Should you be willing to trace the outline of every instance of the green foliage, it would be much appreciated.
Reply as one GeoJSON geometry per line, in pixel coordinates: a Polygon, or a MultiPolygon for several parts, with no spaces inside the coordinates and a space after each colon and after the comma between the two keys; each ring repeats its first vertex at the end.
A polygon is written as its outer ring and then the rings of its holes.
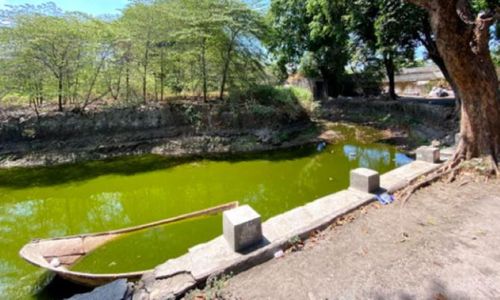
{"type": "Polygon", "coordinates": [[[497,47],[492,53],[492,57],[494,62],[497,67],[500,67],[500,47],[497,47]]]}
{"type": "Polygon", "coordinates": [[[308,49],[310,42],[310,31],[309,24],[312,20],[311,16],[307,12],[307,1],[299,0],[272,0],[268,17],[268,21],[273,29],[273,36],[268,45],[271,51],[276,57],[276,64],[280,71],[286,76],[288,72],[287,68],[291,65],[292,68],[298,65],[304,52],[308,49]]]}
{"type": "Polygon", "coordinates": [[[300,64],[307,75],[313,72],[320,74],[326,80],[328,87],[328,94],[337,95],[342,88],[342,79],[345,74],[345,67],[349,59],[348,46],[349,34],[347,25],[347,2],[339,0],[330,1],[326,0],[272,0],[269,18],[274,30],[274,38],[269,46],[276,59],[278,68],[283,74],[283,78],[296,71],[300,64]]]}
{"type": "Polygon", "coordinates": [[[373,65],[378,64],[377,60],[384,61],[387,68],[387,63],[394,64],[395,69],[408,61],[413,61],[414,57],[414,49],[418,46],[419,32],[420,28],[426,20],[425,13],[417,7],[399,0],[354,0],[350,6],[350,26],[354,36],[354,46],[362,45],[366,49],[361,58],[373,65]]]}
{"type": "Polygon", "coordinates": [[[413,57],[413,50],[416,45],[417,29],[424,20],[420,9],[416,8],[412,5],[398,0],[378,0],[378,12],[374,25],[377,47],[383,52],[394,52],[412,59],[413,57]]]}
{"type": "MultiPolygon", "coordinates": [[[[359,89],[359,82],[368,83],[370,89],[381,77],[381,69],[385,68],[389,75],[400,67],[419,65],[414,59],[414,50],[418,45],[434,43],[426,14],[420,9],[399,0],[272,0],[267,16],[253,9],[244,0],[131,0],[121,16],[113,20],[102,20],[80,13],[66,13],[53,4],[8,6],[0,12],[0,101],[7,96],[11,102],[28,102],[35,107],[48,103],[59,103],[61,108],[70,106],[83,109],[95,102],[130,103],[165,100],[170,96],[187,96],[206,100],[210,97],[224,98],[228,90],[233,97],[240,90],[248,99],[248,90],[260,85],[284,81],[290,74],[298,71],[307,77],[323,78],[328,95],[349,94],[359,89]],[[268,46],[270,58],[266,58],[262,45],[268,46]]],[[[474,12],[494,8],[498,0],[473,0],[472,7],[474,12]]],[[[499,30],[497,22],[492,49],[493,60],[500,64],[499,30]]],[[[277,98],[290,99],[286,91],[277,98]]]]}
{"type": "Polygon", "coordinates": [[[301,88],[293,87],[278,87],[267,85],[258,85],[244,90],[233,90],[230,95],[230,101],[235,104],[238,103],[246,103],[251,111],[253,113],[261,117],[270,117],[274,115],[283,114],[287,116],[290,120],[295,120],[307,113],[313,112],[317,108],[317,104],[314,102],[312,93],[309,91],[301,88]]]}
{"type": "Polygon", "coordinates": [[[186,105],[182,108],[184,109],[184,114],[191,125],[193,125],[198,128],[201,124],[202,118],[201,111],[197,110],[192,106],[194,105],[186,105]]]}
{"type": "Polygon", "coordinates": [[[320,78],[321,76],[318,63],[314,55],[314,53],[308,51],[307,50],[302,57],[299,65],[298,72],[308,78],[320,78]]]}
{"type": "Polygon", "coordinates": [[[250,106],[251,113],[255,115],[260,118],[264,119],[272,117],[276,112],[275,108],[271,106],[262,105],[257,103],[255,103],[250,106]]]}
{"type": "Polygon", "coordinates": [[[296,237],[292,237],[288,242],[289,243],[289,247],[288,251],[294,252],[301,251],[304,247],[304,243],[300,237],[298,236],[294,236],[296,237]]]}
{"type": "Polygon", "coordinates": [[[96,101],[102,100],[128,103],[165,100],[168,95],[202,95],[205,100],[217,91],[222,99],[227,88],[243,88],[266,80],[265,65],[260,41],[268,38],[268,28],[263,16],[240,0],[156,0],[133,0],[116,20],[105,21],[80,13],[65,13],[53,5],[31,6],[10,6],[0,12],[0,47],[0,99],[8,93],[25,96],[32,102],[38,105],[59,100],[61,106],[73,106],[84,108],[96,101]]]}
{"type": "Polygon", "coordinates": [[[298,87],[291,87],[289,88],[294,96],[302,103],[310,103],[314,101],[314,98],[312,93],[310,90],[298,87]]]}
{"type": "Polygon", "coordinates": [[[288,241],[290,245],[294,245],[298,244],[302,242],[301,238],[299,236],[295,236],[293,237],[288,241]]]}

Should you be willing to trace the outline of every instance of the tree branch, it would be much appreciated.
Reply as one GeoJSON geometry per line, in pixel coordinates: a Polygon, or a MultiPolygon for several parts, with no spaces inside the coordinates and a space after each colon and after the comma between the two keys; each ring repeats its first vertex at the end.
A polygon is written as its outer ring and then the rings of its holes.
{"type": "Polygon", "coordinates": [[[475,24],[475,20],[468,0],[458,0],[456,4],[456,8],[457,14],[462,21],[466,24],[470,25],[474,25],[475,24]]]}
{"type": "Polygon", "coordinates": [[[476,54],[483,54],[489,52],[489,27],[494,23],[495,19],[495,14],[492,10],[487,12],[481,12],[477,17],[474,23],[474,39],[472,43],[472,51],[476,54]]]}

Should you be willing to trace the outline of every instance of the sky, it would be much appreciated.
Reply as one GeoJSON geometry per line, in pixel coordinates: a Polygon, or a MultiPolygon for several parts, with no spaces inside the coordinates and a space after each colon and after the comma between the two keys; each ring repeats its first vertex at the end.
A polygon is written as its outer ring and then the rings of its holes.
{"type": "MultiPolygon", "coordinates": [[[[128,4],[128,0],[0,0],[0,10],[5,4],[14,5],[31,4],[36,5],[48,2],[54,2],[57,6],[66,11],[79,11],[91,14],[97,16],[107,14],[116,14],[128,4]]],[[[421,59],[424,55],[424,49],[421,47],[419,47],[416,52],[417,58],[421,59]]],[[[268,3],[268,0],[266,0],[265,3],[268,3]]]]}
{"type": "Polygon", "coordinates": [[[66,11],[79,11],[95,15],[111,14],[115,14],[119,13],[119,9],[124,8],[128,2],[128,0],[0,0],[0,10],[6,4],[14,5],[31,4],[37,5],[48,2],[54,2],[57,6],[66,11]]]}

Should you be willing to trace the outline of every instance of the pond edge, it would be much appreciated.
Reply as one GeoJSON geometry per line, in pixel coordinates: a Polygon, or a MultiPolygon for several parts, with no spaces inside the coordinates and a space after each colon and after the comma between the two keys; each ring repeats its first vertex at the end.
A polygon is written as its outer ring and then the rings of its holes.
{"type": "MultiPolygon", "coordinates": [[[[307,204],[271,218],[262,224],[264,240],[261,244],[243,253],[238,253],[231,250],[223,236],[220,236],[209,242],[192,247],[186,255],[170,260],[156,267],[154,271],[144,275],[142,279],[135,287],[133,299],[167,299],[180,297],[189,290],[205,282],[208,278],[224,274],[237,274],[274,258],[276,253],[291,246],[293,240],[299,238],[303,240],[308,238],[316,231],[326,229],[340,217],[374,201],[376,195],[351,189],[347,189],[313,201],[307,204]]],[[[388,172],[380,176],[380,187],[391,194],[406,187],[412,181],[437,169],[441,165],[422,161],[416,161],[388,172]]]]}

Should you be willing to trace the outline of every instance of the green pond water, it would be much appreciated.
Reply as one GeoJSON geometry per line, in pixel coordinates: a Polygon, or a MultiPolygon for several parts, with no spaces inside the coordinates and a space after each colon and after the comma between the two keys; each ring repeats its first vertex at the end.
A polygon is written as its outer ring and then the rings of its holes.
{"type": "MultiPolygon", "coordinates": [[[[383,173],[410,161],[407,157],[388,145],[356,141],[353,129],[346,128],[347,136],[345,142],[329,146],[321,153],[313,146],[256,155],[214,159],[192,160],[167,159],[154,156],[147,156],[48,168],[2,170],[0,174],[0,292],[2,299],[60,298],[57,287],[49,292],[43,289],[46,279],[43,271],[29,265],[18,256],[18,252],[23,245],[34,238],[45,238],[111,230],[147,223],[233,201],[251,205],[265,219],[347,187],[349,170],[360,166],[375,169],[383,173]]],[[[99,273],[134,271],[150,269],[168,259],[185,254],[190,247],[218,236],[222,233],[221,216],[217,215],[173,224],[127,236],[114,241],[99,249],[75,266],[75,270],[99,273]]]]}

